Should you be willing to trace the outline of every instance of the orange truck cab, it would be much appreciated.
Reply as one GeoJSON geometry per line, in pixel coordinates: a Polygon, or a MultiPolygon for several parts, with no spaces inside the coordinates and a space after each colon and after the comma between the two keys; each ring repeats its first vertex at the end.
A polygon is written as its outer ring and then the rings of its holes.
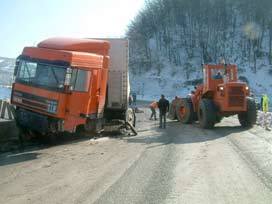
{"type": "Polygon", "coordinates": [[[42,133],[54,133],[66,131],[73,132],[79,129],[83,129],[93,132],[100,130],[105,122],[115,119],[126,120],[128,111],[128,98],[129,92],[128,69],[128,41],[125,39],[107,39],[103,40],[83,39],[57,38],[51,38],[41,42],[35,47],[25,47],[21,55],[17,58],[15,70],[15,81],[13,85],[11,99],[12,104],[16,105],[16,120],[17,124],[20,128],[42,133]]]}

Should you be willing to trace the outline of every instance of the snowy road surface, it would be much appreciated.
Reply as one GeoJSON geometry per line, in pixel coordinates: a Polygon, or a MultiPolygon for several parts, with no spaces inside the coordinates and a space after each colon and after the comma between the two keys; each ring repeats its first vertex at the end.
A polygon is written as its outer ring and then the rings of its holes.
{"type": "Polygon", "coordinates": [[[125,204],[138,203],[179,203],[202,204],[207,203],[268,204],[272,203],[272,133],[258,127],[248,130],[241,128],[236,118],[224,119],[222,123],[218,124],[214,130],[201,130],[197,124],[189,125],[182,125],[174,121],[168,123],[166,130],[158,129],[158,121],[148,121],[149,111],[146,107],[142,109],[146,112],[137,115],[139,133],[137,137],[97,140],[99,141],[81,140],[72,141],[68,143],[48,148],[33,148],[17,154],[9,153],[0,155],[0,203],[112,203],[125,204]]]}

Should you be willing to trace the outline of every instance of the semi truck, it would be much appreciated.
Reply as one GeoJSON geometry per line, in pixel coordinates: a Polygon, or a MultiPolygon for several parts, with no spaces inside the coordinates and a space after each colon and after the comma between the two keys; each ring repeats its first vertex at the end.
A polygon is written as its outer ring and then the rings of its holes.
{"type": "Polygon", "coordinates": [[[129,83],[128,60],[128,39],[84,39],[62,38],[51,38],[41,42],[35,47],[25,47],[20,55],[17,59],[14,73],[15,79],[12,89],[11,99],[11,103],[16,106],[15,119],[18,127],[24,132],[32,132],[51,136],[61,132],[70,132],[83,131],[95,133],[101,131],[106,123],[116,120],[124,121],[132,126],[135,126],[135,116],[134,112],[128,105],[128,101],[130,89],[129,83]]]}

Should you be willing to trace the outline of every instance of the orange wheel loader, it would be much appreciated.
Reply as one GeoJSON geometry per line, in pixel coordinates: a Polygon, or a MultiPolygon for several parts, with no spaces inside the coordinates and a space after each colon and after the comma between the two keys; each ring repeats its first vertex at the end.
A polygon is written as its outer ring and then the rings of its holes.
{"type": "Polygon", "coordinates": [[[176,119],[185,124],[191,123],[194,121],[199,121],[201,127],[207,129],[213,128],[215,124],[220,122],[223,117],[228,117],[234,115],[238,115],[239,122],[244,127],[251,127],[256,123],[257,113],[255,100],[250,95],[250,91],[248,85],[242,82],[238,82],[237,77],[237,69],[235,65],[228,64],[210,65],[203,65],[203,84],[199,85],[191,94],[186,97],[175,99],[171,105],[172,112],[170,115],[170,119],[176,119]]]}

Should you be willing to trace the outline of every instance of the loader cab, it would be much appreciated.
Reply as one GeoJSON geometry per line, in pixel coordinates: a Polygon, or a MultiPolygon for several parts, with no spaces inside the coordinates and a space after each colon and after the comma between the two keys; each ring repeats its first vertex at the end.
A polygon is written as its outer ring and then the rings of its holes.
{"type": "Polygon", "coordinates": [[[225,78],[227,82],[237,82],[237,70],[235,65],[230,65],[224,64],[226,65],[221,64],[223,65],[204,65],[203,68],[203,72],[204,92],[208,91],[212,91],[217,89],[218,85],[223,84],[224,84],[224,78],[225,78]]]}

